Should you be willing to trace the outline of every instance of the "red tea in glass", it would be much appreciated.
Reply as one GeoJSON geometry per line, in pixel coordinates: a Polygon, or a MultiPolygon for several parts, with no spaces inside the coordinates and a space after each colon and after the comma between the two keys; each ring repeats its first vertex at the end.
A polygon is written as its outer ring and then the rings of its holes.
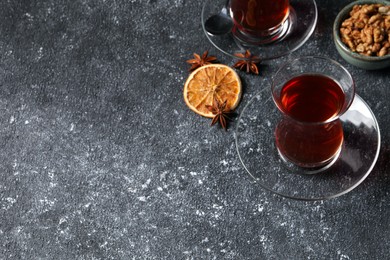
{"type": "Polygon", "coordinates": [[[344,104],[345,100],[345,96],[343,90],[334,80],[329,77],[318,74],[302,74],[287,81],[282,88],[280,95],[282,110],[291,117],[299,121],[315,123],[327,121],[333,117],[338,115],[344,104]]]}
{"type": "Polygon", "coordinates": [[[355,86],[352,76],[342,65],[335,61],[324,57],[314,56],[304,56],[287,61],[274,75],[271,90],[273,100],[280,113],[280,119],[274,131],[276,147],[282,159],[293,164],[287,164],[288,167],[298,166],[309,169],[303,173],[317,173],[331,167],[342,151],[342,145],[344,141],[343,124],[340,118],[348,109],[354,100],[355,92],[355,86]]]}
{"type": "Polygon", "coordinates": [[[282,24],[287,18],[289,14],[289,0],[230,0],[230,10],[235,26],[233,33],[245,35],[249,37],[258,38],[270,36],[277,34],[282,24]]]}
{"type": "Polygon", "coordinates": [[[329,77],[318,74],[304,74],[288,80],[281,89],[280,96],[280,108],[286,115],[279,123],[275,131],[276,143],[279,152],[282,156],[298,165],[309,167],[315,167],[323,164],[331,160],[340,151],[343,140],[343,129],[340,120],[331,120],[338,116],[344,105],[345,101],[345,95],[338,83],[329,77]]]}

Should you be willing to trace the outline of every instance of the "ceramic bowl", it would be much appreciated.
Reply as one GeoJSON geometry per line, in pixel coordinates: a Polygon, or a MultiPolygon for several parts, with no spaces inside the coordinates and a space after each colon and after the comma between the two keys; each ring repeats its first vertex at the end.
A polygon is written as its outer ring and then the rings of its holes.
{"type": "Polygon", "coordinates": [[[335,20],[333,27],[333,36],[335,45],[337,50],[344,60],[353,65],[360,68],[368,70],[373,70],[382,69],[390,66],[390,54],[381,57],[373,56],[365,56],[352,51],[341,41],[339,28],[341,24],[345,19],[349,17],[349,14],[355,4],[356,5],[370,4],[379,3],[386,5],[390,5],[390,1],[376,1],[363,0],[352,2],[343,8],[338,14],[335,20]]]}

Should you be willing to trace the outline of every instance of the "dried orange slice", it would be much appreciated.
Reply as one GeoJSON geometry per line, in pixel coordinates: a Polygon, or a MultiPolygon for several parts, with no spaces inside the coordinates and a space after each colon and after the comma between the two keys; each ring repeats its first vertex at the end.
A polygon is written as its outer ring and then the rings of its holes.
{"type": "Polygon", "coordinates": [[[206,117],[211,118],[215,116],[207,109],[206,105],[212,105],[215,97],[221,104],[227,100],[226,109],[232,110],[236,108],[240,101],[241,97],[241,81],[237,73],[231,68],[222,64],[210,64],[199,68],[192,72],[185,83],[183,94],[184,94],[184,99],[188,107],[196,113],[206,117]]]}

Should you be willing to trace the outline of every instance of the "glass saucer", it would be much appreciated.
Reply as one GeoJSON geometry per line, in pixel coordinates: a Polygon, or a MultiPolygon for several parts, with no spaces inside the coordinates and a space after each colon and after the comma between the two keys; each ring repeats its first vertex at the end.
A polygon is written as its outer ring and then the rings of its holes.
{"type": "Polygon", "coordinates": [[[246,44],[238,40],[230,33],[222,35],[212,35],[208,33],[205,27],[205,23],[208,18],[216,14],[220,13],[222,9],[226,6],[226,0],[206,0],[203,6],[201,17],[203,30],[210,42],[218,49],[225,54],[235,58],[234,54],[243,52],[246,50],[250,50],[251,54],[259,56],[262,61],[278,58],[291,53],[299,48],[307,41],[314,31],[317,21],[318,12],[315,0],[290,0],[290,13],[289,18],[291,26],[285,36],[279,41],[263,45],[258,45],[246,44]]]}
{"type": "Polygon", "coordinates": [[[300,200],[320,200],[334,198],[344,194],[356,188],[369,174],[373,168],[378,158],[380,149],[380,130],[374,114],[362,98],[356,95],[350,109],[339,119],[343,122],[344,142],[338,157],[329,167],[316,174],[306,174],[305,169],[297,167],[292,167],[280,157],[274,142],[274,130],[281,116],[270,95],[265,89],[250,100],[241,113],[237,126],[235,134],[236,148],[242,164],[251,177],[263,188],[282,196],[300,200]]]}

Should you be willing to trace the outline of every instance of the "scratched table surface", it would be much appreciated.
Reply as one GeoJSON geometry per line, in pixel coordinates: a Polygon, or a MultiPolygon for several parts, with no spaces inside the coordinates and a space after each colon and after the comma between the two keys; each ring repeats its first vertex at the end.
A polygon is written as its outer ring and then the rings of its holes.
{"type": "MultiPolygon", "coordinates": [[[[369,105],[377,117],[382,136],[381,152],[377,164],[367,179],[352,192],[332,200],[309,202],[290,200],[271,193],[254,184],[239,161],[234,144],[234,130],[237,124],[237,118],[231,122],[226,132],[217,127],[210,127],[210,120],[199,116],[188,109],[182,98],[183,85],[189,73],[186,60],[192,58],[192,52],[200,53],[207,50],[225,64],[233,65],[234,61],[214,48],[203,34],[200,22],[202,1],[174,0],[31,0],[1,0],[0,6],[0,259],[387,259],[390,248],[390,153],[390,69],[367,71],[348,65],[336,52],[332,37],[332,25],[338,11],[351,1],[317,1],[319,17],[313,36],[291,56],[322,55],[337,60],[350,71],[356,82],[357,92],[369,105]]],[[[239,72],[244,85],[242,101],[236,111],[239,115],[243,108],[258,91],[269,86],[265,84],[288,57],[284,57],[260,66],[260,76],[239,72]]]]}

